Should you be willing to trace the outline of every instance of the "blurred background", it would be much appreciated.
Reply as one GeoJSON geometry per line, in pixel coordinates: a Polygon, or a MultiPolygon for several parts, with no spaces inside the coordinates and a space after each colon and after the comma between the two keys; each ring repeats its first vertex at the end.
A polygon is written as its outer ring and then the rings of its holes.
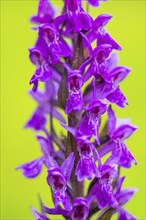
{"type": "MultiPolygon", "coordinates": [[[[30,87],[28,82],[33,73],[34,69],[28,58],[28,52],[27,48],[34,45],[36,37],[36,32],[31,30],[32,24],[28,23],[31,15],[36,14],[38,2],[37,0],[1,0],[1,47],[2,51],[1,60],[1,152],[1,207],[1,219],[16,220],[29,220],[33,219],[30,209],[31,205],[39,210],[38,193],[40,194],[45,204],[53,208],[49,188],[46,182],[46,170],[44,169],[40,176],[33,180],[26,179],[22,176],[20,171],[16,171],[15,167],[25,162],[30,161],[40,156],[41,153],[33,131],[24,129],[23,127],[35,108],[37,104],[28,96],[27,92],[30,87]]],[[[122,174],[127,176],[123,187],[134,187],[140,190],[126,206],[126,209],[134,215],[140,220],[145,220],[145,152],[145,1],[127,0],[120,1],[118,0],[109,0],[106,2],[102,2],[99,8],[89,9],[94,18],[101,13],[108,13],[113,15],[113,18],[107,26],[109,32],[124,49],[119,53],[121,65],[131,66],[132,71],[125,81],[120,85],[129,102],[129,106],[124,109],[114,108],[118,117],[130,117],[133,124],[137,124],[139,128],[129,140],[128,138],[127,145],[138,162],[138,166],[134,166],[129,170],[122,170],[122,174]]],[[[51,2],[61,11],[62,1],[55,0],[51,2]]],[[[51,217],[51,219],[61,219],[59,215],[58,217],[51,217]]]]}

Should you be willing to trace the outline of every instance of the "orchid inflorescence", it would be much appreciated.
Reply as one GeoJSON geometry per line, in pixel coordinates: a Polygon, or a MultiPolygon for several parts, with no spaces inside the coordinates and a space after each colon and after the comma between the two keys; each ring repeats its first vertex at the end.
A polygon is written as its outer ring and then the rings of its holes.
{"type": "Polygon", "coordinates": [[[36,220],[48,220],[50,215],[62,215],[65,219],[74,220],[81,220],[90,219],[95,213],[99,214],[97,219],[110,219],[113,214],[118,213],[118,220],[133,220],[137,219],[123,208],[137,190],[132,188],[125,189],[121,189],[125,177],[120,177],[120,167],[126,168],[130,168],[132,163],[138,164],[126,146],[125,141],[137,128],[135,125],[131,124],[129,119],[117,119],[113,110],[111,104],[115,104],[123,109],[128,102],[120,88],[119,83],[125,79],[131,70],[128,66],[118,66],[118,56],[115,50],[121,50],[121,46],[110,36],[105,27],[112,17],[110,14],[101,14],[95,20],[88,13],[89,5],[96,7],[99,6],[99,0],[90,0],[86,1],[87,11],[84,10],[81,0],[64,0],[64,5],[61,15],[55,17],[56,11],[48,0],[40,0],[37,14],[31,18],[32,22],[38,25],[32,29],[38,31],[38,38],[34,47],[29,49],[30,59],[36,68],[34,73],[30,80],[30,84],[33,84],[33,88],[29,93],[37,103],[37,108],[24,127],[33,129],[36,133],[36,138],[40,145],[42,153],[40,157],[17,167],[17,169],[22,169],[23,175],[27,178],[36,178],[40,173],[44,165],[47,169],[46,180],[51,189],[54,204],[54,208],[49,208],[42,203],[41,212],[32,207],[32,212],[36,220]],[[66,135],[58,135],[54,126],[53,120],[58,120],[63,131],[66,131],[66,135]],[[103,114],[107,114],[107,121],[104,126],[100,123],[103,114]],[[89,180],[87,192],[86,193],[84,185],[85,179],[89,180]],[[44,91],[39,89],[39,82],[44,82],[44,91]]]}

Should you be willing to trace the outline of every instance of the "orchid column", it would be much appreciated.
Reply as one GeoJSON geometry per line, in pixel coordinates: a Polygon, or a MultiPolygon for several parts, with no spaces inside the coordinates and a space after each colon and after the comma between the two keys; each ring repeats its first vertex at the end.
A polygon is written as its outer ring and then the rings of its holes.
{"type": "MultiPolygon", "coordinates": [[[[50,3],[46,0],[40,0],[37,14],[30,19],[38,25],[34,28],[38,33],[38,38],[34,47],[29,49],[30,55],[30,59],[36,68],[34,73],[30,80],[30,84],[34,84],[29,94],[37,101],[38,106],[34,113],[24,127],[33,129],[36,133],[37,140],[40,144],[42,155],[38,158],[30,162],[24,164],[17,167],[17,169],[22,169],[24,176],[28,178],[34,178],[40,174],[43,166],[47,167],[46,180],[48,185],[51,189],[54,204],[54,208],[50,208],[42,204],[42,211],[38,211],[32,207],[32,212],[35,218],[45,220],[49,219],[48,214],[53,215],[62,215],[65,219],[74,220],[82,220],[89,219],[94,214],[100,212],[97,219],[110,219],[113,214],[118,213],[118,220],[136,219],[123,208],[137,190],[132,188],[121,190],[125,177],[120,177],[120,167],[126,168],[130,168],[132,163],[138,164],[126,145],[125,140],[138,128],[127,119],[117,119],[112,108],[112,104],[124,108],[128,103],[127,99],[120,89],[119,83],[125,79],[131,70],[128,66],[118,66],[118,56],[115,50],[121,50],[121,46],[109,35],[105,28],[106,25],[111,19],[113,15],[105,14],[98,15],[95,21],[84,9],[81,0],[65,0],[61,15],[55,17],[55,11],[50,3]],[[66,130],[66,136],[58,136],[53,123],[53,118],[57,119],[60,123],[63,130],[66,130]],[[107,122],[103,128],[101,126],[102,114],[107,114],[107,122]],[[87,192],[85,192],[84,185],[85,178],[90,181],[87,192]],[[44,91],[39,90],[39,81],[44,82],[44,91]],[[110,156],[105,161],[104,156],[110,152],[110,156]],[[61,109],[65,112],[61,115],[61,109]]],[[[90,0],[85,4],[96,7],[99,6],[99,0],[90,0]]]]}

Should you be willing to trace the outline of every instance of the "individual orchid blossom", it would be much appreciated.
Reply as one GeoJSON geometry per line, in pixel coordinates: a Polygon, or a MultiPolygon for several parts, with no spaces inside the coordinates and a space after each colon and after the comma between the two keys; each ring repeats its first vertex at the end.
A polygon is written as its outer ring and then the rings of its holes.
{"type": "Polygon", "coordinates": [[[57,28],[64,22],[66,27],[65,32],[69,33],[70,32],[72,32],[78,33],[82,30],[88,31],[91,28],[92,24],[92,18],[89,14],[85,12],[81,5],[81,1],[79,0],[78,1],[74,0],[65,0],[65,6],[64,4],[65,11],[62,15],[58,16],[55,20],[55,24],[57,28]]]}
{"type": "Polygon", "coordinates": [[[47,185],[51,190],[53,204],[52,208],[45,206],[41,199],[41,211],[31,207],[32,214],[36,220],[49,220],[51,215],[58,215],[63,217],[69,220],[85,220],[89,219],[96,213],[98,220],[107,219],[111,219],[112,215],[118,213],[117,220],[136,220],[136,218],[123,207],[131,198],[137,190],[132,188],[121,189],[124,177],[120,177],[120,167],[126,168],[130,168],[132,163],[137,164],[136,160],[124,142],[136,131],[137,126],[131,124],[129,120],[116,118],[112,105],[116,103],[116,107],[124,108],[128,102],[119,85],[130,73],[131,68],[123,65],[118,65],[119,59],[116,51],[122,50],[121,46],[112,37],[105,28],[113,16],[109,14],[99,14],[94,20],[88,12],[89,6],[98,7],[103,0],[88,0],[84,5],[82,0],[65,0],[61,14],[57,14],[56,10],[48,0],[39,0],[38,10],[36,14],[31,17],[31,21],[37,25],[32,29],[38,32],[38,37],[34,46],[29,49],[29,57],[32,63],[35,67],[34,73],[30,78],[30,85],[33,84],[33,88],[29,91],[29,95],[36,101],[37,105],[35,111],[27,122],[24,128],[29,128],[33,130],[40,146],[41,152],[39,157],[19,166],[15,169],[22,171],[23,176],[29,179],[37,177],[41,172],[45,172],[47,185]],[[107,112],[108,119],[104,127],[102,121],[107,112]],[[84,184],[86,178],[88,180],[87,191],[84,184]],[[40,89],[40,83],[44,84],[44,89],[40,89]],[[58,129],[59,123],[62,126],[58,129]],[[54,124],[57,120],[58,124],[54,124]]]}
{"type": "Polygon", "coordinates": [[[51,187],[54,193],[54,202],[56,207],[62,202],[65,208],[70,209],[71,207],[71,203],[68,194],[66,193],[67,181],[69,181],[74,164],[74,155],[75,154],[71,153],[62,164],[60,168],[57,163],[52,157],[48,156],[46,163],[48,170],[47,182],[51,187]]]}
{"type": "Polygon", "coordinates": [[[98,153],[94,145],[87,139],[88,140],[83,140],[79,139],[77,143],[77,147],[80,157],[80,161],[79,159],[78,163],[76,167],[76,171],[75,174],[77,175],[78,181],[81,181],[85,179],[86,178],[90,180],[96,175],[97,171],[96,160],[98,160],[99,165],[100,163],[100,161],[98,153]]]}
{"type": "Polygon", "coordinates": [[[39,3],[37,15],[31,17],[31,21],[35,23],[47,23],[53,21],[53,19],[55,15],[55,11],[53,7],[49,1],[47,0],[40,0],[39,3]]]}
{"type": "Polygon", "coordinates": [[[115,164],[115,163],[125,168],[129,168],[131,167],[131,163],[137,164],[136,160],[135,159],[130,152],[124,142],[128,137],[132,135],[132,134],[137,128],[137,126],[130,124],[129,120],[117,120],[111,106],[109,106],[108,111],[108,132],[111,139],[110,140],[99,152],[100,156],[102,156],[111,151],[112,152],[110,157],[107,159],[106,163],[115,164]]]}
{"type": "Polygon", "coordinates": [[[104,209],[105,208],[109,205],[113,208],[116,208],[118,205],[118,203],[115,196],[112,188],[111,181],[112,179],[117,177],[117,169],[115,165],[110,165],[102,164],[104,165],[100,165],[98,169],[99,169],[97,176],[97,180],[95,184],[93,186],[89,192],[88,198],[90,201],[91,202],[95,197],[97,198],[98,206],[100,209],[104,209]]]}
{"type": "Polygon", "coordinates": [[[66,210],[67,209],[58,208],[54,208],[52,209],[45,206],[43,206],[43,209],[46,213],[51,214],[61,215],[61,213],[64,217],[68,217],[68,219],[73,220],[86,220],[86,219],[88,215],[89,209],[88,200],[82,197],[76,197],[75,199],[74,197],[74,202],[72,206],[70,211],[66,210]]]}

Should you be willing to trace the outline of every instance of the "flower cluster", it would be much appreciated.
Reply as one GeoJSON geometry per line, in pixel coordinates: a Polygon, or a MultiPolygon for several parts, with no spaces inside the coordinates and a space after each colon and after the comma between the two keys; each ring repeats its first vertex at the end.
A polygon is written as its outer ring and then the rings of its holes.
{"type": "MultiPolygon", "coordinates": [[[[33,129],[36,133],[36,138],[40,145],[42,153],[40,157],[17,167],[17,169],[21,169],[25,178],[36,178],[40,173],[44,165],[47,169],[46,176],[46,181],[51,190],[54,204],[54,208],[50,208],[42,204],[42,211],[40,212],[33,208],[31,209],[35,219],[49,220],[48,214],[53,215],[61,215],[70,220],[84,220],[89,219],[92,215],[101,210],[100,214],[98,218],[110,219],[113,214],[118,213],[118,220],[136,219],[123,208],[137,190],[132,188],[121,190],[123,181],[126,177],[120,177],[120,167],[126,168],[130,168],[132,163],[137,164],[136,160],[129,150],[125,143],[126,139],[131,136],[137,128],[135,125],[131,124],[129,119],[117,119],[111,104],[114,104],[123,109],[128,102],[120,87],[120,82],[124,80],[131,71],[129,67],[118,65],[118,56],[115,50],[121,50],[121,46],[110,36],[105,27],[112,17],[110,14],[102,14],[93,19],[84,8],[81,0],[64,0],[64,6],[61,15],[56,16],[56,11],[48,0],[40,0],[37,14],[31,18],[31,21],[37,25],[34,30],[38,31],[38,38],[34,47],[29,49],[29,56],[31,61],[35,66],[35,70],[30,80],[30,84],[33,84],[33,88],[29,93],[37,103],[37,108],[24,127],[33,129]],[[66,135],[59,136],[53,125],[54,119],[58,120],[66,135]],[[107,122],[102,129],[101,122],[103,114],[107,114],[107,122]],[[88,190],[85,194],[84,185],[85,178],[89,180],[88,190]],[[39,82],[44,82],[44,91],[39,89],[39,82]]],[[[87,0],[89,4],[95,7],[99,6],[100,0],[87,0]]]]}

